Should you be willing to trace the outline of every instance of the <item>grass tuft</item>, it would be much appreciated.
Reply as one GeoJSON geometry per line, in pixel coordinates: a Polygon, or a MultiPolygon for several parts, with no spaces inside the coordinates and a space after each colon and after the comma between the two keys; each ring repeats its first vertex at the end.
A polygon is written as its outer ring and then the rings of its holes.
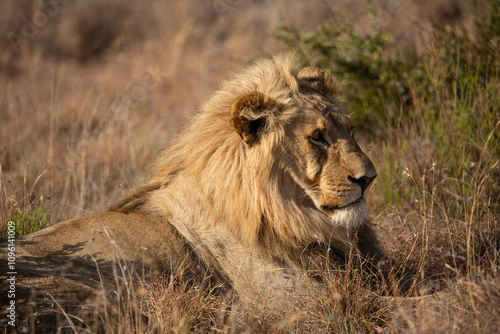
{"type": "MultiPolygon", "coordinates": [[[[28,211],[22,212],[17,212],[12,216],[8,217],[8,222],[12,221],[15,225],[15,239],[19,236],[26,235],[40,230],[48,226],[50,219],[50,214],[46,208],[42,207],[38,207],[28,211]]],[[[0,227],[0,242],[6,241],[8,238],[8,234],[7,225],[0,227]]]]}

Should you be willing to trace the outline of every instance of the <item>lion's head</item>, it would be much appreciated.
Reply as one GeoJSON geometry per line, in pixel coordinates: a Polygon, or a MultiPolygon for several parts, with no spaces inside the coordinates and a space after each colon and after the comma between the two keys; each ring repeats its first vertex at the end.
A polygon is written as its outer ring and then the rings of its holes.
{"type": "MultiPolygon", "coordinates": [[[[291,248],[302,247],[316,241],[342,240],[365,220],[368,189],[376,174],[373,164],[353,139],[351,119],[342,110],[336,98],[337,87],[329,75],[320,69],[310,67],[297,71],[295,57],[286,55],[262,60],[242,73],[234,75],[206,104],[185,130],[181,132],[157,162],[150,185],[161,188],[145,200],[150,209],[161,213],[170,220],[179,220],[196,229],[205,229],[209,226],[225,227],[249,244],[260,244],[280,257],[291,248]]],[[[144,196],[133,195],[134,201],[144,196]]]]}
{"type": "Polygon", "coordinates": [[[329,75],[325,72],[317,68],[308,67],[300,71],[296,76],[298,87],[289,96],[290,100],[282,104],[260,92],[253,92],[240,97],[231,107],[231,123],[244,142],[247,150],[259,150],[260,138],[271,136],[271,132],[279,132],[281,139],[273,154],[282,167],[281,175],[291,178],[305,193],[310,201],[336,224],[352,228],[358,226],[365,215],[369,186],[376,176],[376,171],[371,161],[361,150],[352,135],[352,122],[339,106],[335,97],[337,89],[329,75]],[[295,118],[284,122],[280,121],[281,113],[286,114],[294,111],[295,118]]]}

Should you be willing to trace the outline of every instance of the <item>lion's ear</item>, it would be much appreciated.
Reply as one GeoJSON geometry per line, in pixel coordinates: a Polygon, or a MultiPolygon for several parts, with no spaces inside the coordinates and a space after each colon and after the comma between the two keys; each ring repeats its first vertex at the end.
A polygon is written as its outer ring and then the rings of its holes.
{"type": "Polygon", "coordinates": [[[246,143],[251,146],[258,138],[269,127],[271,119],[281,108],[280,104],[273,99],[261,93],[255,92],[242,96],[232,105],[231,112],[231,124],[243,140],[246,143]]]}
{"type": "Polygon", "coordinates": [[[329,74],[322,70],[318,68],[312,67],[306,67],[297,74],[297,78],[301,86],[305,86],[317,92],[326,97],[329,101],[334,102],[336,98],[338,91],[338,87],[329,74]]]}

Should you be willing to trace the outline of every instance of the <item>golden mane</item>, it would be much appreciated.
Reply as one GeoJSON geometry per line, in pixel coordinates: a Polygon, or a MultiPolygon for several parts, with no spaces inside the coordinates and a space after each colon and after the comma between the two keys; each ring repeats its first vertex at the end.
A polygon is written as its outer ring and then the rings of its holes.
{"type": "Polygon", "coordinates": [[[179,211],[186,220],[185,224],[206,224],[211,227],[225,227],[249,246],[257,246],[274,256],[289,258],[293,250],[299,251],[313,242],[328,242],[333,239],[346,241],[346,230],[341,226],[335,226],[329,218],[307,202],[304,192],[287,172],[287,158],[280,149],[286,137],[284,126],[292,122],[300,122],[301,111],[292,101],[293,94],[299,90],[297,75],[297,59],[292,55],[282,55],[261,60],[241,73],[233,75],[202,107],[202,111],[194,117],[188,125],[161,154],[154,166],[151,180],[148,185],[137,190],[111,208],[116,211],[125,211],[139,208],[171,220],[179,220],[171,207],[183,207],[183,211],[201,210],[196,213],[179,211]],[[260,138],[258,144],[249,148],[230,124],[230,112],[233,104],[242,96],[250,93],[261,93],[275,101],[280,107],[279,112],[267,114],[267,135],[260,138]],[[169,191],[169,187],[177,182],[185,183],[183,187],[176,186],[175,190],[169,191]],[[159,193],[153,192],[160,189],[164,190],[159,193]],[[189,217],[196,214],[197,218],[189,217]],[[190,201],[189,207],[185,202],[190,201]]]}

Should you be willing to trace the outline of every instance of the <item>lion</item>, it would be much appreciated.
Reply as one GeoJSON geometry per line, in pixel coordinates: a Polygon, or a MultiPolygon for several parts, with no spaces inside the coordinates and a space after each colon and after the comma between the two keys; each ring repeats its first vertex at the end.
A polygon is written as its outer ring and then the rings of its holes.
{"type": "MultiPolygon", "coordinates": [[[[338,86],[325,71],[311,66],[298,70],[298,62],[293,55],[281,55],[260,60],[240,73],[235,74],[202,106],[201,110],[156,159],[150,179],[110,207],[109,211],[63,222],[16,240],[16,301],[19,312],[23,303],[39,314],[81,312],[81,305],[108,298],[116,283],[133,270],[146,280],[161,274],[178,275],[199,282],[207,277],[228,289],[234,290],[245,303],[260,300],[262,296],[272,296],[271,303],[277,307],[310,291],[309,286],[321,284],[314,276],[315,256],[321,254],[341,262],[352,252],[355,234],[357,251],[377,263],[383,255],[377,238],[368,220],[367,201],[370,188],[377,175],[374,165],[359,147],[352,133],[353,123],[338,101],[338,86]]],[[[7,259],[3,245],[1,260],[7,259]]]]}

